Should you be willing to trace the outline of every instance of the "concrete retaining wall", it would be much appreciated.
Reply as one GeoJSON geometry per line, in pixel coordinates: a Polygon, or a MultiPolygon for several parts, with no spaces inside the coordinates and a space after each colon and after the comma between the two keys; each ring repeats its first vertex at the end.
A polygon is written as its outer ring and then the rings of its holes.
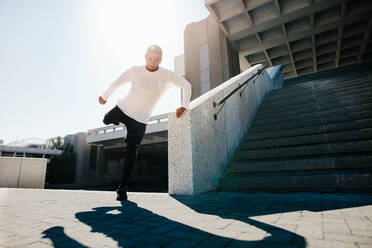
{"type": "Polygon", "coordinates": [[[230,79],[221,85],[211,90],[194,100],[190,104],[190,110],[186,111],[181,118],[177,118],[174,113],[169,115],[168,124],[168,163],[169,185],[169,194],[196,194],[217,189],[218,181],[222,171],[232,156],[241,139],[246,132],[258,109],[264,98],[269,91],[277,86],[273,84],[281,84],[280,80],[273,80],[265,70],[259,78],[255,80],[255,85],[251,80],[240,97],[238,92],[231,96],[225,103],[218,116],[217,120],[214,120],[214,114],[218,111],[221,106],[213,108],[213,102],[218,101],[257,72],[257,70],[264,66],[260,64],[255,66],[240,74],[230,79]]]}
{"type": "Polygon", "coordinates": [[[48,159],[40,158],[14,157],[0,157],[0,187],[19,188],[44,188],[46,171],[46,167],[48,159]]]}

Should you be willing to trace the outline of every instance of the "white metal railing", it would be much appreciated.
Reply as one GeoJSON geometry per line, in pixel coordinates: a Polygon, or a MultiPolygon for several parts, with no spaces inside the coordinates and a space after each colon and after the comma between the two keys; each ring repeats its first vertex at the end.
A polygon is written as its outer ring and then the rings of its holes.
{"type": "MultiPolygon", "coordinates": [[[[10,156],[15,157],[17,157],[17,154],[21,154],[24,157],[26,157],[26,154],[38,154],[43,155],[42,158],[45,158],[46,155],[60,155],[62,152],[62,150],[54,149],[46,149],[36,148],[24,147],[12,146],[4,145],[0,145],[0,156],[5,156],[3,155],[9,153],[13,154],[10,156]]],[[[48,158],[48,164],[50,160],[48,158]]]]}

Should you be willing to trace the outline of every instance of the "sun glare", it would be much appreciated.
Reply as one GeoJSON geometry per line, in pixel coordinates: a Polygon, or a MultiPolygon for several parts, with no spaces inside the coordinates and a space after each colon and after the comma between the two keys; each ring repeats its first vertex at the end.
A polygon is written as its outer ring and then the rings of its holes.
{"type": "MultiPolygon", "coordinates": [[[[144,55],[149,44],[158,44],[163,50],[163,62],[159,65],[173,71],[173,56],[168,56],[168,54],[180,54],[183,50],[183,45],[172,41],[177,40],[177,36],[183,36],[184,27],[180,24],[174,10],[179,7],[172,1],[168,0],[158,1],[125,1],[112,0],[108,1],[89,1],[84,8],[84,14],[83,18],[85,30],[84,36],[89,37],[88,49],[95,54],[93,58],[101,62],[103,66],[111,65],[119,74],[133,65],[143,65],[145,62],[144,55]]],[[[153,115],[174,111],[179,106],[181,97],[180,90],[176,88],[170,88],[160,100],[153,112],[153,115]]],[[[130,84],[126,84],[118,89],[112,97],[114,101],[122,97],[128,93],[130,84]]],[[[120,75],[116,75],[112,77],[116,79],[120,75]]]]}

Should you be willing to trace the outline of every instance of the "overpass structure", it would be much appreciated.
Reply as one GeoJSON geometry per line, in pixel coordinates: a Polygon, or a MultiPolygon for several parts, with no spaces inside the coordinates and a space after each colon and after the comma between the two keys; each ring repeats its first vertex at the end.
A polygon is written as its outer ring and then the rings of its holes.
{"type": "MultiPolygon", "coordinates": [[[[126,128],[124,124],[118,125],[110,125],[103,127],[88,130],[87,135],[87,143],[93,145],[100,145],[104,146],[104,149],[110,149],[124,147],[125,145],[124,140],[126,137],[127,132],[126,128]]],[[[153,116],[150,118],[146,128],[145,135],[141,143],[141,145],[158,143],[167,142],[168,128],[168,117],[169,113],[153,116]]]]}
{"type": "Polygon", "coordinates": [[[52,157],[53,156],[60,155],[62,152],[62,150],[52,149],[42,149],[30,147],[9,146],[7,145],[0,145],[0,156],[9,157],[33,157],[48,158],[52,157]]]}

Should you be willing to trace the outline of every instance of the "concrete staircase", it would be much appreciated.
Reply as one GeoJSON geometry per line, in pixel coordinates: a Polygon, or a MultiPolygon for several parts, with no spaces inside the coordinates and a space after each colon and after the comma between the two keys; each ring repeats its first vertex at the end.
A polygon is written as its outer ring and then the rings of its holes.
{"type": "Polygon", "coordinates": [[[261,106],[252,124],[220,178],[219,191],[274,192],[310,191],[321,192],[372,192],[372,66],[359,66],[354,65],[314,75],[286,81],[282,89],[272,91],[261,106]]]}

